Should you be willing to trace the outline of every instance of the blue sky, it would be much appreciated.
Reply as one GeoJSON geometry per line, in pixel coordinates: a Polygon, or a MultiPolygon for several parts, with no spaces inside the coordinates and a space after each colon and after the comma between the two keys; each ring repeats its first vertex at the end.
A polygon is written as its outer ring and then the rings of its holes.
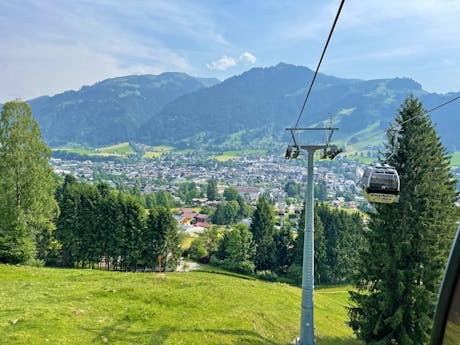
{"type": "MultiPolygon", "coordinates": [[[[336,0],[285,1],[279,0],[210,0],[194,1],[159,0],[129,1],[101,0],[80,1],[68,0],[0,0],[0,103],[19,97],[25,99],[54,94],[86,85],[111,77],[133,74],[157,74],[167,71],[178,71],[201,77],[216,77],[222,80],[255,67],[272,66],[282,62],[315,68],[340,1],[336,0]]],[[[341,77],[367,79],[399,77],[410,77],[421,83],[430,92],[460,91],[460,0],[347,0],[345,4],[320,72],[341,77]]]]}

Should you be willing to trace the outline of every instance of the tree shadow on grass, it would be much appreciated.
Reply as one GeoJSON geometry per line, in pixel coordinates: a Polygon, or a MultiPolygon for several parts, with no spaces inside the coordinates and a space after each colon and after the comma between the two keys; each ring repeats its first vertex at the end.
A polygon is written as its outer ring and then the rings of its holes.
{"type": "MultiPolygon", "coordinates": [[[[164,345],[170,336],[174,334],[182,334],[186,340],[187,334],[197,333],[208,334],[219,334],[232,336],[231,337],[234,344],[269,345],[283,345],[265,337],[256,332],[250,330],[230,329],[184,329],[176,327],[163,326],[158,329],[146,329],[145,331],[129,330],[131,322],[121,320],[101,329],[99,328],[85,328],[86,331],[96,334],[92,340],[92,343],[102,343],[120,342],[128,344],[139,344],[164,345]],[[149,341],[141,341],[141,339],[145,339],[149,338],[149,341]]],[[[201,341],[201,344],[206,344],[206,341],[201,341]]]]}
{"type": "MultiPolygon", "coordinates": [[[[202,338],[198,343],[206,345],[206,336],[214,335],[218,335],[226,336],[231,339],[232,344],[271,345],[285,345],[292,344],[293,339],[286,342],[276,342],[254,331],[245,329],[229,329],[225,328],[221,329],[188,328],[173,327],[165,325],[155,329],[153,325],[141,331],[131,329],[131,326],[135,323],[131,320],[120,320],[101,328],[85,328],[85,330],[93,334],[92,343],[111,343],[116,342],[126,344],[136,344],[165,345],[172,335],[181,335],[185,341],[188,335],[202,334],[202,338]]],[[[363,345],[365,344],[356,338],[344,337],[317,337],[316,341],[318,345],[363,345]]],[[[216,344],[216,338],[211,342],[216,344]]],[[[196,335],[192,338],[197,339],[196,335]]]]}
{"type": "Polygon", "coordinates": [[[317,337],[315,342],[319,345],[364,345],[364,342],[355,338],[345,337],[317,337]]]}

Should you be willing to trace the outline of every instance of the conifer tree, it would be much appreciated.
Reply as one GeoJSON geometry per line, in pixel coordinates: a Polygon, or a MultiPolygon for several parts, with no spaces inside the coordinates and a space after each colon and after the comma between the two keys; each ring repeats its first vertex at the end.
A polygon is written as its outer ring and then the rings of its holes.
{"type": "Polygon", "coordinates": [[[179,259],[180,253],[180,242],[177,230],[176,222],[169,210],[162,207],[159,207],[158,209],[150,213],[147,222],[146,227],[142,233],[144,248],[144,257],[148,258],[149,262],[153,262],[155,267],[157,264],[157,259],[160,255],[163,268],[166,263],[171,266],[175,267],[179,259]]]}
{"type": "Polygon", "coordinates": [[[275,255],[274,251],[275,247],[274,240],[274,216],[272,210],[264,197],[262,197],[258,200],[256,209],[253,214],[250,229],[252,233],[255,246],[255,254],[254,263],[257,270],[270,270],[274,268],[275,264],[275,255]]]}
{"type": "Polygon", "coordinates": [[[357,335],[368,344],[398,344],[411,345],[428,343],[431,324],[431,320],[442,273],[455,230],[458,213],[454,204],[456,198],[455,183],[449,167],[450,160],[420,102],[411,96],[405,100],[400,109],[395,121],[400,127],[399,131],[388,134],[390,144],[385,155],[389,164],[395,167],[399,173],[401,186],[399,203],[375,205],[375,213],[371,214],[369,229],[366,233],[367,249],[361,253],[360,263],[357,267],[357,291],[350,294],[355,307],[350,308],[351,325],[357,335]]]}
{"type": "Polygon", "coordinates": [[[64,184],[57,194],[58,194],[59,207],[61,212],[57,220],[57,226],[55,235],[61,245],[61,265],[68,267],[72,267],[78,256],[79,243],[80,203],[80,198],[79,185],[71,174],[65,177],[64,184]]]}
{"type": "MultiPolygon", "coordinates": [[[[314,279],[317,284],[321,284],[329,274],[329,268],[326,263],[326,249],[323,223],[318,215],[317,206],[315,206],[314,217],[314,279]]],[[[303,208],[300,215],[298,225],[298,236],[296,237],[292,251],[292,265],[291,269],[293,277],[297,283],[301,283],[302,276],[303,254],[304,239],[305,215],[305,208],[303,208]]]]}
{"type": "Polygon", "coordinates": [[[207,199],[211,201],[217,200],[219,199],[219,195],[217,185],[217,180],[215,179],[209,179],[208,182],[206,191],[207,199]]]}
{"type": "Polygon", "coordinates": [[[274,237],[276,268],[276,270],[280,272],[285,273],[290,265],[291,265],[292,261],[291,249],[293,245],[293,239],[292,232],[289,226],[283,225],[279,231],[275,233],[274,237]]]}
{"type": "Polygon", "coordinates": [[[41,138],[41,134],[37,122],[33,119],[30,107],[24,101],[12,101],[3,105],[0,121],[0,262],[13,263],[24,263],[34,258],[36,251],[35,237],[40,237],[40,232],[48,232],[54,229],[53,219],[58,215],[58,207],[53,195],[55,187],[49,162],[51,152],[41,138]]]}
{"type": "Polygon", "coordinates": [[[124,195],[122,199],[122,217],[123,221],[121,245],[122,249],[122,264],[124,270],[134,270],[140,261],[141,253],[142,249],[140,244],[143,230],[145,228],[144,217],[144,209],[138,200],[134,197],[130,195],[124,195]]]}

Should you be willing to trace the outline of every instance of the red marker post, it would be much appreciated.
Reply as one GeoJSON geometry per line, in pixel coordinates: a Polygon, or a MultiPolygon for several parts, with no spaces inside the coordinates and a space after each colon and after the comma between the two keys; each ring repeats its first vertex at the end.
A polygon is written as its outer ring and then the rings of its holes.
{"type": "Polygon", "coordinates": [[[162,268],[161,261],[163,257],[162,255],[158,255],[159,270],[160,273],[162,270],[162,268]]]}

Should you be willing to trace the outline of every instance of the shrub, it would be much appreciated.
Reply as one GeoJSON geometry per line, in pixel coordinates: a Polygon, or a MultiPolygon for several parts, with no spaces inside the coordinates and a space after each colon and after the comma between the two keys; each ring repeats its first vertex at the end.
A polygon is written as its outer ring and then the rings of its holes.
{"type": "Polygon", "coordinates": [[[190,257],[193,259],[198,259],[204,256],[208,256],[208,251],[207,251],[203,241],[201,238],[197,238],[192,242],[189,249],[190,257]]]}
{"type": "Polygon", "coordinates": [[[235,262],[227,260],[221,260],[213,256],[212,255],[210,262],[211,265],[216,266],[229,271],[246,275],[253,275],[255,267],[253,262],[249,261],[235,262]]]}
{"type": "Polygon", "coordinates": [[[278,276],[276,273],[269,270],[263,270],[261,271],[257,271],[256,273],[256,277],[259,279],[274,282],[278,280],[278,276]]]}

